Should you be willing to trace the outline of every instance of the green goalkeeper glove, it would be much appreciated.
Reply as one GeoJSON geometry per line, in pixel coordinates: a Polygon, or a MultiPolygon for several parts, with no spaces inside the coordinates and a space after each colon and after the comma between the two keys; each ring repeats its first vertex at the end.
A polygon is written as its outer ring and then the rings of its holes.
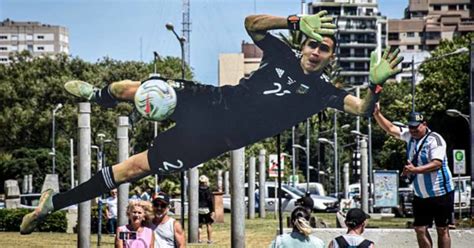
{"type": "Polygon", "coordinates": [[[380,60],[377,63],[377,55],[376,51],[371,52],[370,64],[370,68],[369,79],[371,84],[382,86],[385,81],[389,78],[401,72],[402,69],[397,67],[401,62],[403,60],[403,56],[398,56],[400,51],[398,48],[391,52],[390,51],[390,47],[387,47],[384,52],[380,60]]]}
{"type": "Polygon", "coordinates": [[[321,42],[323,38],[322,35],[333,35],[336,31],[336,25],[332,23],[332,17],[326,17],[327,11],[323,10],[314,15],[288,16],[288,25],[290,30],[299,30],[303,32],[307,36],[317,41],[321,42]]]}

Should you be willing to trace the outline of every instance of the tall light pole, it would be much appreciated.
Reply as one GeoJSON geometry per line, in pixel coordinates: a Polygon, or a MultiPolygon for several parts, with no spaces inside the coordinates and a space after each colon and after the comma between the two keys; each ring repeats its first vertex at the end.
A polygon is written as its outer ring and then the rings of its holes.
{"type": "Polygon", "coordinates": [[[297,148],[303,150],[305,153],[307,159],[306,160],[306,178],[307,186],[306,190],[309,191],[309,166],[310,168],[309,159],[309,155],[307,147],[303,147],[303,146],[297,144],[293,144],[293,148],[297,148]]]}
{"type": "MultiPolygon", "coordinates": [[[[179,42],[181,50],[181,79],[184,80],[185,78],[185,60],[184,62],[185,56],[184,47],[186,40],[184,37],[179,36],[176,32],[172,23],[168,23],[165,25],[167,30],[171,31],[179,42]]],[[[185,197],[184,172],[180,172],[180,180],[181,200],[181,225],[183,229],[184,227],[185,203],[185,197]]]]}
{"type": "Polygon", "coordinates": [[[337,145],[332,141],[329,140],[325,138],[318,138],[318,142],[330,144],[334,151],[334,169],[335,193],[335,194],[337,198],[338,186],[338,182],[339,184],[338,177],[337,169],[338,167],[338,159],[336,149],[337,145]]]}
{"type": "Polygon", "coordinates": [[[59,109],[63,107],[64,106],[60,103],[56,105],[52,112],[52,153],[51,151],[52,159],[52,174],[55,174],[56,160],[55,140],[55,116],[59,109]]]}
{"type": "MultiPolygon", "coordinates": [[[[104,144],[112,142],[111,140],[107,139],[105,139],[105,134],[101,133],[97,134],[97,136],[99,139],[99,146],[95,145],[92,145],[91,148],[97,150],[97,166],[96,170],[97,172],[106,166],[105,161],[105,159],[104,144]]],[[[97,233],[98,237],[97,242],[97,246],[101,246],[102,216],[102,204],[103,196],[101,195],[99,200],[98,203],[98,231],[97,233]]]]}

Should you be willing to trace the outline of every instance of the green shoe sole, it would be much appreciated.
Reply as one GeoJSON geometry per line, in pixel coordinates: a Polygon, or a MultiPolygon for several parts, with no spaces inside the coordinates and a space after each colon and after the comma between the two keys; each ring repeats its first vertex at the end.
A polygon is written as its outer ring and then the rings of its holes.
{"type": "Polygon", "coordinates": [[[38,207],[32,212],[24,216],[22,222],[20,226],[20,233],[24,235],[24,234],[28,234],[32,233],[35,229],[38,223],[45,219],[53,210],[52,198],[54,194],[53,188],[48,190],[44,191],[41,196],[39,202],[38,207]]]}
{"type": "Polygon", "coordinates": [[[65,83],[64,87],[67,92],[77,97],[79,97],[89,101],[93,100],[95,93],[98,89],[92,85],[86,82],[78,80],[73,80],[65,83]]]}

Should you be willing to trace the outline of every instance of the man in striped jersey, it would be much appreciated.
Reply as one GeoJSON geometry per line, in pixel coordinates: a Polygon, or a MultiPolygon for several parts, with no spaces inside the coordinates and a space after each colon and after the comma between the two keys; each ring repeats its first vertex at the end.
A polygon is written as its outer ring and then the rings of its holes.
{"type": "Polygon", "coordinates": [[[374,117],[381,128],[391,135],[407,142],[407,162],[403,169],[402,175],[412,179],[415,196],[413,201],[414,219],[414,225],[417,237],[419,247],[433,247],[433,242],[427,229],[432,225],[433,220],[435,221],[438,238],[438,247],[444,248],[451,247],[451,243],[448,226],[454,209],[454,186],[451,173],[447,163],[446,148],[446,143],[439,133],[431,131],[428,127],[423,115],[418,112],[411,112],[409,116],[408,128],[404,128],[398,127],[384,117],[380,111],[379,105],[377,104],[374,111],[374,117]]]}

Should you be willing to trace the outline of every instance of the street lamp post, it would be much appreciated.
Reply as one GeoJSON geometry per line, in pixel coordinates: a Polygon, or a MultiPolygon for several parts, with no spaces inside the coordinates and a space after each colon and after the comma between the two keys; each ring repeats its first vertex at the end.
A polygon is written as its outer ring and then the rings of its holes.
{"type": "Polygon", "coordinates": [[[52,158],[52,174],[55,174],[56,160],[55,140],[55,116],[56,114],[63,105],[60,103],[56,105],[52,112],[52,154],[51,152],[52,158]]]}
{"type": "MultiPolygon", "coordinates": [[[[335,152],[334,153],[334,169],[335,187],[335,193],[337,198],[338,186],[338,176],[337,172],[338,164],[337,152],[335,152]]],[[[326,138],[318,138],[318,142],[322,143],[326,143],[331,145],[331,146],[334,150],[335,151],[336,147],[333,141],[331,141],[326,138]]]]}
{"type": "MultiPolygon", "coordinates": [[[[105,160],[105,156],[104,147],[105,143],[109,143],[113,141],[110,140],[105,138],[105,134],[101,133],[100,133],[96,135],[99,139],[99,146],[96,145],[92,145],[91,148],[97,150],[97,165],[96,170],[97,172],[101,170],[102,168],[106,166],[105,160]]],[[[102,215],[103,195],[101,195],[98,202],[98,229],[97,233],[98,237],[97,242],[97,246],[101,246],[102,221],[102,215]]]]}
{"type": "MultiPolygon", "coordinates": [[[[181,79],[184,80],[185,78],[185,61],[184,63],[185,56],[184,47],[186,40],[184,37],[179,36],[176,32],[172,23],[168,23],[165,25],[167,30],[171,31],[179,42],[181,50],[181,79]]],[[[181,200],[181,225],[183,229],[184,227],[185,204],[185,188],[184,181],[185,183],[184,176],[184,172],[180,172],[180,180],[181,200]]]]}
{"type": "Polygon", "coordinates": [[[307,148],[297,144],[293,144],[293,148],[297,148],[303,150],[305,153],[307,159],[306,160],[306,176],[307,186],[306,190],[309,191],[309,160],[309,155],[308,151],[309,151],[307,148]]]}

